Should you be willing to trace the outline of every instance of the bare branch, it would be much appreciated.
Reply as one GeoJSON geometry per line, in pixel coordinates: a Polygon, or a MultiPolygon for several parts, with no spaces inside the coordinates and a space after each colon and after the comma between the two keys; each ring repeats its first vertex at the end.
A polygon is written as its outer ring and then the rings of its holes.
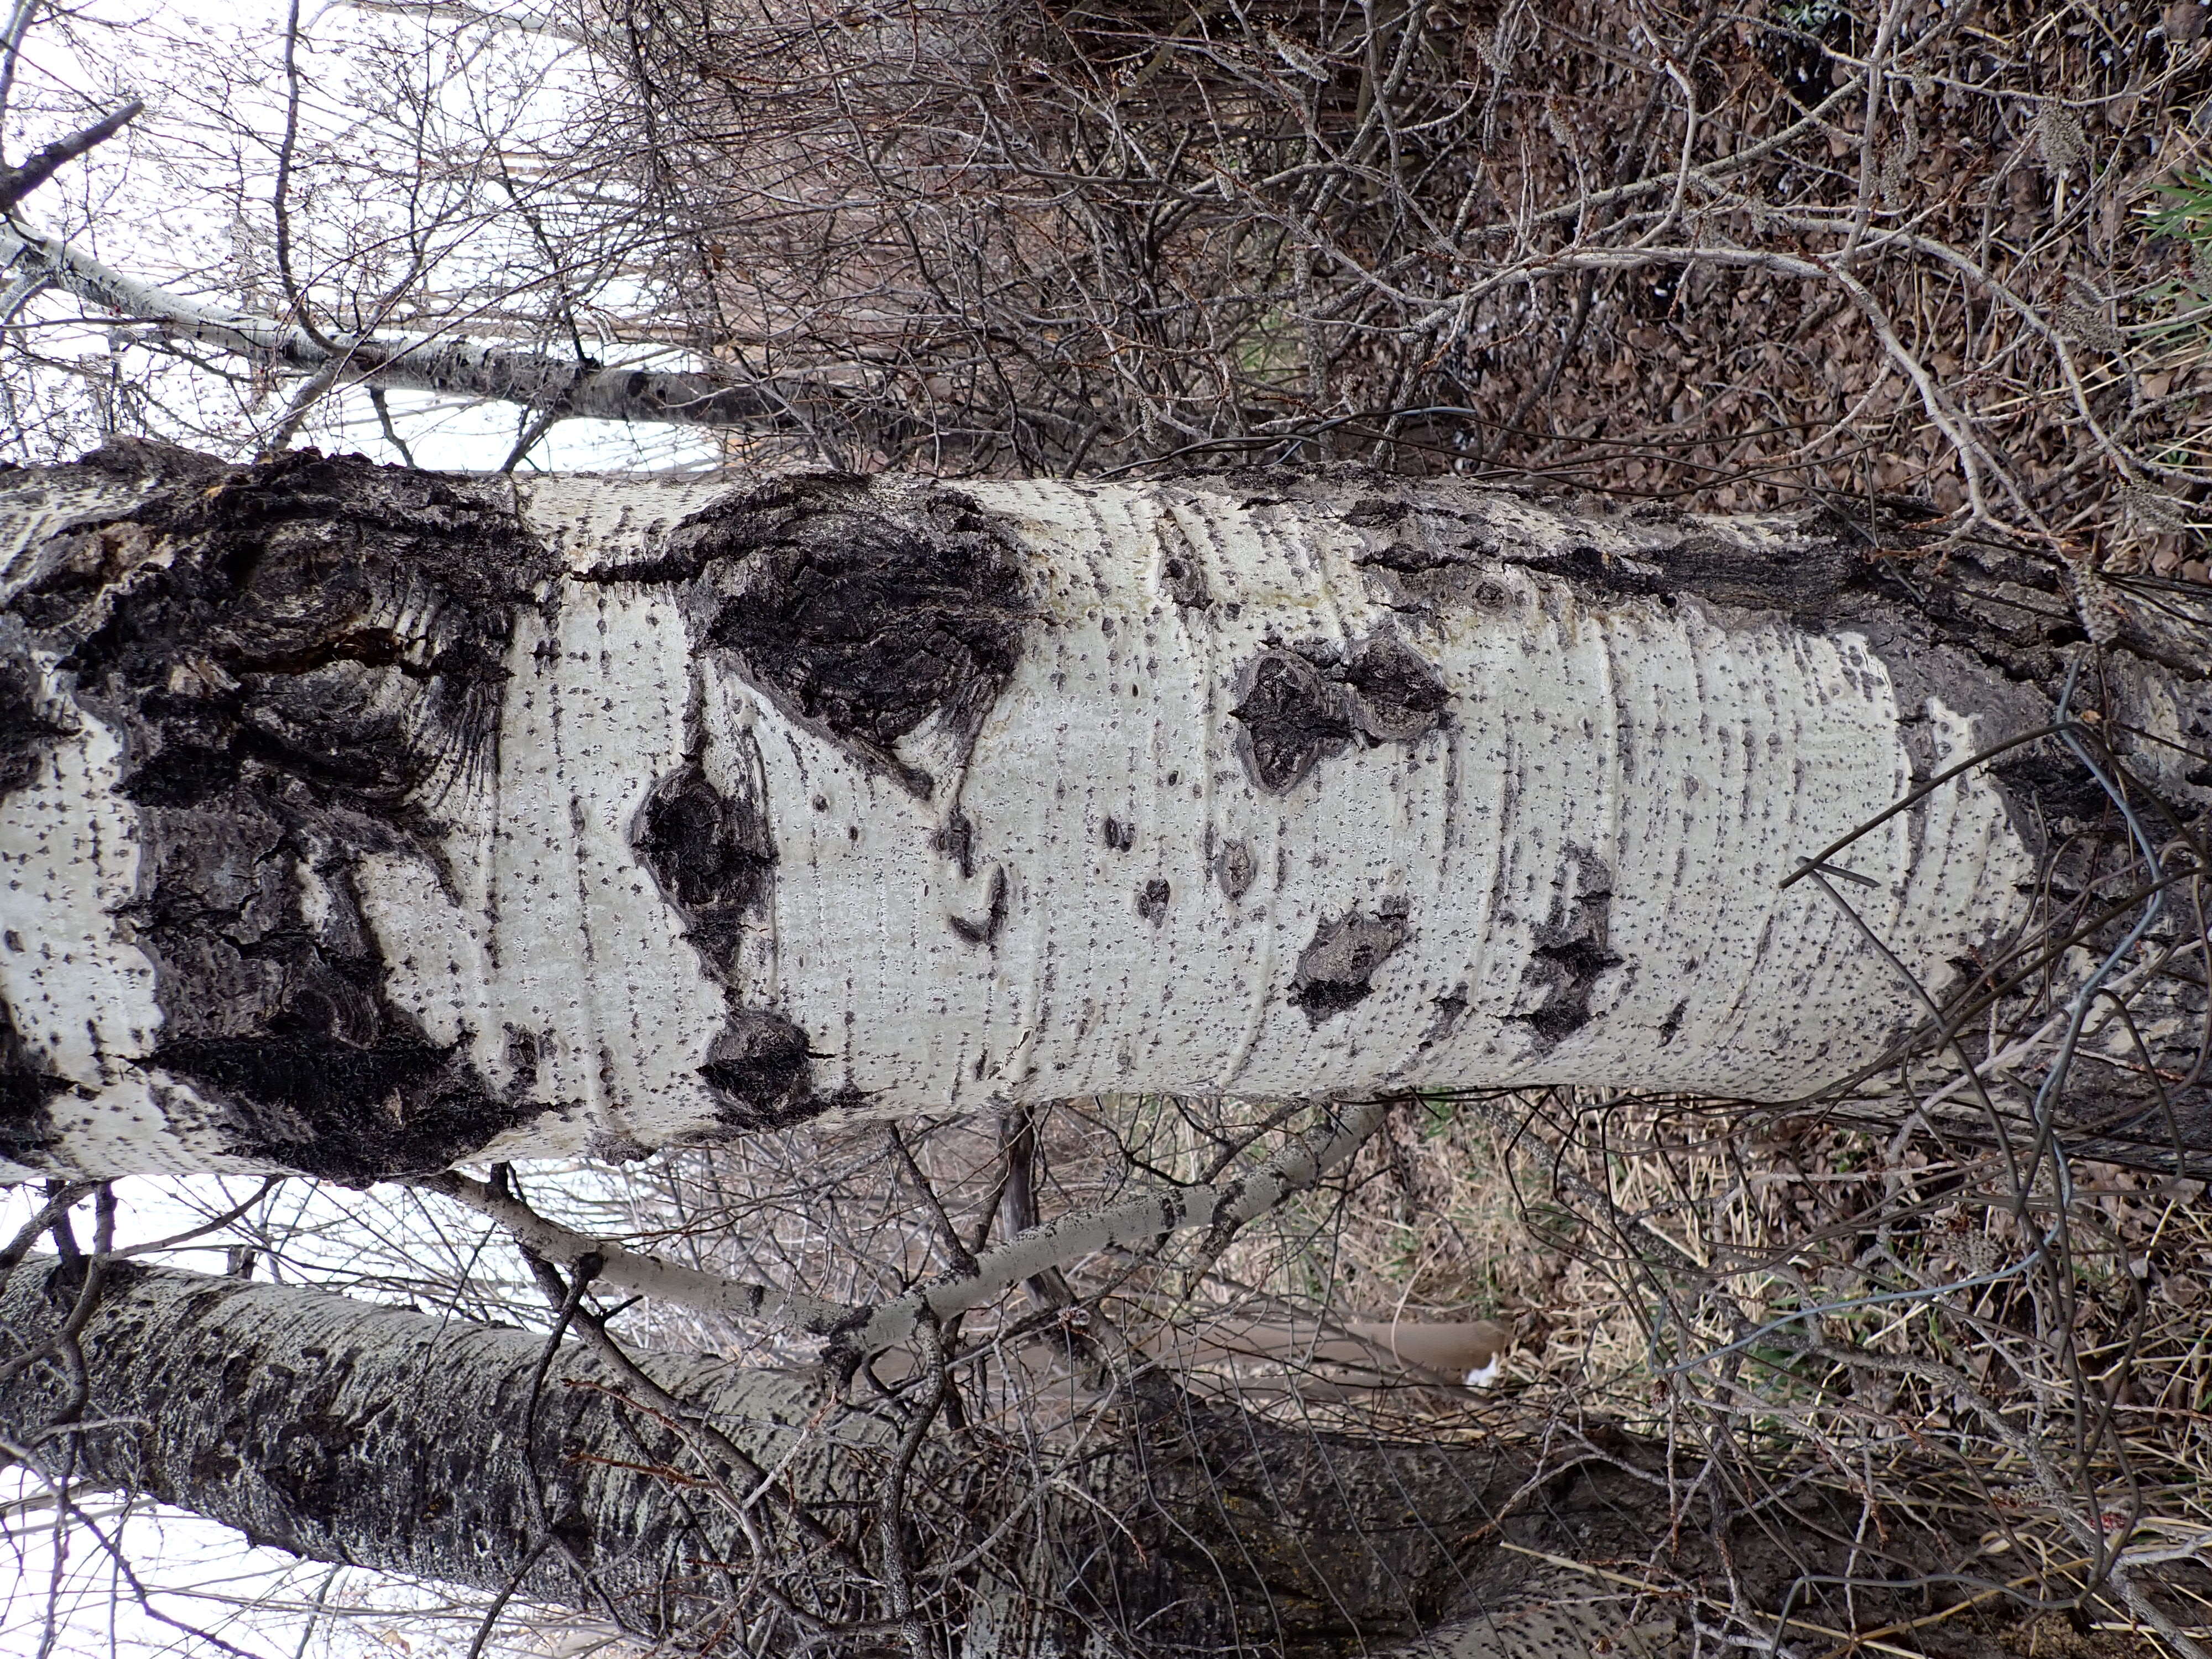
{"type": "Polygon", "coordinates": [[[1107,1248],[1146,1250],[1173,1232],[1208,1229],[1202,1254],[1216,1255],[1238,1229],[1316,1182],[1350,1158],[1383,1121],[1389,1103],[1370,1102],[1352,1106],[1296,1140],[1242,1178],[1218,1185],[1159,1191],[1056,1218],[981,1255],[974,1270],[872,1307],[854,1307],[686,1267],[570,1231],[487,1184],[452,1171],[407,1183],[441,1194],[501,1223],[525,1248],[550,1261],[569,1266],[590,1255],[599,1258],[598,1279],[611,1288],[653,1296],[695,1310],[763,1320],[835,1339],[840,1350],[863,1358],[908,1341],[924,1316],[943,1321],[986,1304],[1015,1284],[1107,1248]]]}
{"type": "Polygon", "coordinates": [[[336,379],[380,388],[422,391],[463,398],[504,401],[556,416],[720,428],[802,426],[797,398],[819,401],[835,395],[817,386],[787,397],[772,386],[742,386],[697,374],[582,362],[456,337],[337,333],[324,344],[306,327],[284,324],[254,313],[186,297],[118,271],[59,239],[28,234],[11,223],[0,227],[0,261],[26,279],[37,277],[119,318],[149,322],[166,337],[207,344],[276,367],[310,374],[336,368],[336,379]]]}
{"type": "Polygon", "coordinates": [[[453,1200],[500,1223],[526,1249],[548,1261],[569,1267],[588,1255],[601,1258],[598,1279],[609,1287],[653,1297],[698,1311],[759,1319],[826,1334],[850,1319],[854,1311],[844,1304],[727,1279],[577,1233],[542,1216],[521,1200],[454,1171],[407,1183],[453,1200]]]}
{"type": "Polygon", "coordinates": [[[0,212],[11,211],[16,204],[51,178],[60,167],[86,154],[122,130],[144,109],[143,100],[133,99],[105,118],[76,133],[46,146],[21,166],[0,173],[0,212]]]}

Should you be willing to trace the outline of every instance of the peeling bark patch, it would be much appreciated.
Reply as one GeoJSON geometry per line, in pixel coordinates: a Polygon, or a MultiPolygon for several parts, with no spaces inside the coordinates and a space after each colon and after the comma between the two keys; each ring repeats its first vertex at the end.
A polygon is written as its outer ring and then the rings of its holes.
{"type": "MultiPolygon", "coordinates": [[[[670,904],[684,917],[686,932],[716,980],[727,983],[745,916],[764,901],[776,855],[763,804],[750,787],[736,796],[716,789],[696,759],[657,781],[630,830],[630,844],[670,904]]],[[[749,775],[757,765],[757,754],[738,757],[749,775]]]]}
{"type": "Polygon", "coordinates": [[[416,857],[443,875],[435,802],[492,765],[514,617],[558,574],[555,557],[525,531],[504,488],[305,451],[261,467],[216,470],[155,493],[115,522],[75,533],[9,606],[15,618],[76,678],[76,701],[123,738],[122,793],[141,811],[138,890],[119,915],[154,964],[162,1024],[157,1046],[142,1059],[187,1081],[219,1112],[229,1152],[315,1175],[356,1182],[445,1168],[537,1109],[497,1098],[455,1045],[440,1045],[384,995],[385,967],[353,888],[363,856],[416,857]]]}
{"type": "Polygon", "coordinates": [[[733,1129],[751,1130],[778,1127],[813,1118],[834,1103],[817,1096],[811,1084],[811,1054],[805,1032],[787,1018],[767,1010],[737,1010],[714,1041],[699,1073],[716,1097],[719,1115],[733,1129]]]}
{"type": "Polygon", "coordinates": [[[1247,689],[1232,713],[1241,723],[1238,751],[1255,784],[1272,793],[1285,793],[1325,758],[1342,753],[1358,736],[1370,743],[1416,741],[1440,725],[1450,690],[1436,667],[1395,638],[1380,635],[1358,645],[1347,663],[1317,662],[1300,652],[1271,648],[1255,659],[1245,674],[1247,689]]]}
{"type": "Polygon", "coordinates": [[[789,479],[694,515],[672,533],[669,548],[698,571],[687,606],[704,646],[732,653],[749,677],[788,714],[818,726],[923,799],[942,781],[896,757],[893,745],[933,718],[946,721],[962,761],[1019,659],[1024,630],[1034,623],[1022,592],[1012,538],[967,497],[939,487],[901,496],[855,478],[832,475],[789,479]]]}
{"type": "Polygon", "coordinates": [[[1403,915],[1368,917],[1357,913],[1322,924],[1297,960],[1289,1000],[1304,1011],[1313,1026],[1353,1006],[1371,994],[1373,973],[1410,938],[1411,930],[1403,915]]]}
{"type": "Polygon", "coordinates": [[[1607,947],[1612,878],[1610,869],[1589,852],[1572,848],[1573,869],[1561,876],[1551,918],[1536,933],[1536,945],[1522,981],[1524,995],[1540,998],[1533,1012],[1516,1017],[1532,1027],[1540,1053],[1548,1051],[1590,1023],[1590,1004],[1599,976],[1624,960],[1607,947]]]}

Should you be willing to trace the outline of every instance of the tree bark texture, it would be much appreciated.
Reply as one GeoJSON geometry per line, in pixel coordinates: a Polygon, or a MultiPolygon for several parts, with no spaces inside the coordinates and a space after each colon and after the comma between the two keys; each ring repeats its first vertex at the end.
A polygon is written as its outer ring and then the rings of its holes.
{"type": "MultiPolygon", "coordinates": [[[[359,1182],[484,1157],[627,1153],[831,1113],[948,1113],[1139,1089],[1271,1097],[1575,1083],[1794,1100],[1882,1059],[1940,998],[2030,927],[2051,849],[2106,809],[2098,784],[2055,741],[2028,743],[1944,783],[1837,854],[1865,929],[1793,870],[1949,766],[2050,724],[2066,673],[2096,644],[2074,696],[2130,765],[2162,835],[2212,805],[2207,601],[2125,593],[2060,565],[1966,544],[1933,556],[1823,515],[1721,520],[1351,471],[1211,474],[1136,483],[442,476],[302,453],[253,469],[121,443],[76,466],[0,477],[0,1152],[21,1172],[290,1169],[359,1182]]],[[[2200,1085],[2166,1105],[2212,1133],[2200,1085]]]]}
{"type": "MultiPolygon", "coordinates": [[[[754,1468],[679,1432],[626,1378],[568,1342],[532,1389],[546,1346],[539,1335],[350,1301],[320,1291],[117,1266],[78,1341],[89,1393],[72,1415],[64,1367],[0,1368],[0,1435],[81,1490],[126,1490],[191,1510],[299,1554],[616,1613],[644,1633],[741,1649],[744,1622],[772,1615],[746,1593],[766,1581],[816,1610],[863,1620],[883,1612],[878,1505],[903,1425],[890,1405],[842,1408],[826,1376],[653,1358],[655,1376],[754,1468]],[[735,1501],[750,1498],[753,1538],[732,1517],[735,1501]]],[[[921,1440],[900,1514],[932,1620],[981,1656],[1073,1651],[1085,1629],[1110,1638],[1092,1652],[1329,1652],[1409,1633],[1444,1616],[1466,1620],[1455,1653],[1538,1656],[1563,1637],[1623,1636],[1621,1607],[1540,1606],[1522,1556],[1468,1551],[1470,1539],[1504,1534],[1540,1549],[1637,1546],[1650,1499],[1607,1481],[1498,1528],[1484,1524],[1528,1474],[1516,1453],[1470,1446],[1397,1447],[1285,1429],[1165,1390],[1170,1408],[1146,1410],[1139,1385],[1127,1411],[1095,1419],[1078,1438],[1039,1425],[1003,1435],[980,1419],[963,1437],[939,1430],[921,1440]]],[[[0,1295],[5,1360],[52,1339],[76,1299],[78,1268],[33,1257],[0,1295]]]]}

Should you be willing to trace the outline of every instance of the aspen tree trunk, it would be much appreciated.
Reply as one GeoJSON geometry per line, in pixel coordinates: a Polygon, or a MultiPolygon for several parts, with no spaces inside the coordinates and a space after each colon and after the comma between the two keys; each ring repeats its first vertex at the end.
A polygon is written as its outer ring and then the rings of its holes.
{"type": "MultiPolygon", "coordinates": [[[[757,1593],[763,1581],[799,1605],[865,1621],[884,1610],[878,1516],[902,1422],[886,1405],[841,1411],[823,1376],[652,1358],[655,1377],[724,1440],[686,1439],[633,1382],[568,1342],[532,1391],[545,1343],[533,1334],[356,1303],[321,1291],[116,1265],[78,1341],[89,1393],[73,1414],[64,1366],[0,1367],[0,1436],[80,1491],[125,1490],[190,1510],[296,1553],[617,1614],[633,1630],[740,1650],[756,1618],[789,1636],[757,1593]]],[[[1145,1433],[1092,1425],[1054,1465],[1053,1434],[923,1438],[899,1512],[928,1619],[979,1657],[1075,1650],[1079,1633],[1142,1630],[1138,1652],[1321,1651],[1407,1634],[1482,1583],[1511,1583],[1510,1559],[1474,1574],[1464,1547],[1528,1468],[1482,1447],[1397,1448],[1306,1433],[1182,1398],[1145,1433]]],[[[74,1304],[78,1281],[52,1258],[33,1258],[0,1294],[8,1358],[53,1338],[74,1304]]],[[[1570,1547],[1583,1510],[1566,1504],[1511,1532],[1542,1547],[1570,1547]]],[[[1520,1620],[1553,1633],[1574,1612],[1520,1620]]],[[[1595,1524],[1624,1496],[1606,1491],[1595,1524]]]]}
{"type": "MultiPolygon", "coordinates": [[[[2104,793],[2055,743],[2032,743],[1950,781],[1837,854],[1865,929],[1793,870],[1954,763],[2046,725],[2087,631],[2101,645],[2075,693],[2141,781],[2162,834],[2212,805],[2204,602],[2140,599],[2053,565],[1964,545],[1923,560],[1820,515],[1707,520],[1356,472],[1213,474],[1143,483],[439,476],[306,453],[246,470],[135,443],[0,482],[0,1152],[18,1172],[292,1169],[358,1182],[485,1157],[629,1152],[835,1113],[951,1113],[1109,1091],[1334,1097],[1418,1088],[1586,1083],[1791,1100],[1881,1060],[1950,988],[2035,922],[2035,881],[2053,844],[2104,811],[2104,793]]],[[[2201,1087],[2167,1106],[2212,1137],[2201,1087]]]]}

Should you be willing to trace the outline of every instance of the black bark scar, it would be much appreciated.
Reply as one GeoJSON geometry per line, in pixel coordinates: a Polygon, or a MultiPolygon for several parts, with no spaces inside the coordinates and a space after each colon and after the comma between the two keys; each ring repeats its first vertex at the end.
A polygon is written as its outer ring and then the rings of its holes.
{"type": "Polygon", "coordinates": [[[994,867],[992,875],[987,917],[981,924],[956,915],[947,918],[954,932],[968,944],[987,945],[994,944],[1005,923],[1008,912],[1008,895],[1006,877],[1003,867],[994,867]]]}
{"type": "Polygon", "coordinates": [[[51,1102],[72,1086],[40,1065],[21,1040],[7,1003],[0,1000],[0,1158],[28,1167],[40,1167],[42,1153],[56,1139],[51,1115],[51,1102]]]}
{"type": "Polygon", "coordinates": [[[1245,671],[1246,689],[1232,713],[1241,724],[1238,750],[1254,782],[1270,793],[1285,793],[1324,759],[1344,752],[1358,735],[1370,743],[1413,743],[1441,724],[1450,692],[1438,671],[1409,647],[1385,635],[1358,643],[1347,663],[1318,659],[1304,652],[1273,648],[1264,652],[1245,671]]]}
{"type": "Polygon", "coordinates": [[[419,858],[443,877],[440,826],[422,804],[492,766],[514,619],[557,572],[553,555],[526,532],[502,487],[301,452],[260,467],[234,468],[144,446],[120,446],[87,463],[149,478],[153,493],[107,523],[76,526],[41,551],[42,574],[9,602],[11,618],[75,677],[77,704],[122,737],[121,793],[139,811],[139,886],[121,915],[155,966],[161,1034],[143,1062],[179,1077],[215,1109],[228,1152],[349,1182],[443,1169],[538,1109],[498,1097],[465,1058],[467,1042],[438,1043],[386,995],[386,965],[355,893],[354,872],[368,854],[419,858]]]}
{"type": "Polygon", "coordinates": [[[1172,896],[1171,884],[1164,879],[1155,878],[1147,882],[1137,895],[1136,906],[1139,916],[1158,928],[1164,921],[1172,896]]]}
{"type": "Polygon", "coordinates": [[[33,782],[40,774],[46,757],[59,739],[73,734],[74,727],[59,720],[46,708],[40,694],[41,677],[28,652],[27,631],[16,618],[0,615],[0,800],[33,782]]]}
{"type": "Polygon", "coordinates": [[[1625,960],[1609,949],[1608,936],[1612,879],[1610,869],[1592,853],[1577,848],[1571,850],[1572,872],[1563,875],[1547,925],[1537,930],[1535,948],[1522,980],[1525,989],[1541,995],[1536,1008],[1516,1017],[1532,1028],[1540,1054],[1548,1051],[1590,1024],[1592,999],[1600,976],[1625,960]]]}
{"type": "Polygon", "coordinates": [[[1370,918],[1356,912],[1322,925],[1297,960],[1289,1000],[1302,1009],[1314,1027],[1355,1006],[1371,994],[1373,973],[1410,938],[1411,931],[1401,905],[1386,904],[1382,913],[1370,918]]]}
{"type": "Polygon", "coordinates": [[[1353,722],[1375,741],[1413,741],[1437,726],[1450,695],[1437,669],[1395,639],[1374,638],[1358,648],[1344,673],[1353,722]]]}
{"type": "Polygon", "coordinates": [[[1349,744],[1353,730],[1343,692],[1304,657],[1279,649],[1264,654],[1250,671],[1249,688],[1232,713],[1244,727],[1241,748],[1254,781],[1269,793],[1284,793],[1304,778],[1323,757],[1340,753],[1349,744]]]}
{"type": "Polygon", "coordinates": [[[714,1039],[699,1073],[716,1094],[719,1115],[733,1129],[777,1128],[812,1118],[837,1102],[817,1094],[812,1084],[811,1054],[805,1033],[787,1017],[770,1010],[733,1008],[722,1032],[714,1039]]]}
{"type": "MultiPolygon", "coordinates": [[[[687,933],[716,980],[727,982],[744,917],[765,899],[775,860],[775,846],[763,803],[752,799],[750,787],[736,796],[717,790],[696,758],[657,781],[631,830],[630,844],[670,903],[684,916],[687,933]]],[[[755,757],[749,750],[738,757],[738,765],[750,774],[755,757]]]]}
{"type": "Polygon", "coordinates": [[[1240,839],[1231,839],[1223,844],[1214,860],[1214,874],[1224,895],[1233,900],[1240,898],[1250,889],[1256,874],[1255,860],[1248,844],[1240,839]]]}
{"type": "Polygon", "coordinates": [[[800,1027],[776,1010],[745,1006],[738,954],[747,923],[764,924],[777,858],[766,794],[765,772],[756,742],[746,733],[722,757],[726,787],[717,787],[704,766],[706,738],[694,704],[685,763],[657,781],[629,830],[630,846],[685,927],[708,974],[721,987],[728,1012],[696,1071],[715,1103],[716,1116],[733,1129],[778,1127],[815,1116],[830,1103],[815,1091],[808,1037],[800,1027]]]}
{"type": "MultiPolygon", "coordinates": [[[[716,502],[679,523],[649,565],[602,573],[599,579],[677,582],[696,662],[742,676],[788,717],[835,739],[848,754],[921,799],[958,799],[958,779],[931,773],[896,752],[900,741],[934,723],[946,738],[953,767],[962,769],[988,714],[1016,667],[1032,616],[1021,590],[1016,539],[965,495],[935,485],[903,491],[841,473],[786,478],[716,502]]],[[[632,842],[710,962],[732,1009],[701,1071],[726,1121],[747,1129],[799,1121],[839,1103],[816,1092],[806,1034],[779,1012],[743,1006],[733,958],[746,911],[764,902],[775,854],[765,801],[731,799],[708,790],[693,768],[661,782],[632,842]]],[[[1006,874],[996,870],[986,919],[947,918],[953,932],[971,944],[993,944],[1008,913],[1006,874]]],[[[956,805],[935,840],[966,879],[974,873],[975,828],[956,805]]]]}
{"type": "Polygon", "coordinates": [[[1019,659],[1025,630],[1036,625],[1019,580],[1017,542],[967,496],[936,486],[903,497],[842,474],[789,478],[700,511],[670,533],[667,557],[692,573],[684,605],[698,644],[728,653],[784,713],[831,734],[857,757],[926,800],[946,781],[900,758],[894,745],[934,719],[945,723],[960,764],[1019,659]]]}

